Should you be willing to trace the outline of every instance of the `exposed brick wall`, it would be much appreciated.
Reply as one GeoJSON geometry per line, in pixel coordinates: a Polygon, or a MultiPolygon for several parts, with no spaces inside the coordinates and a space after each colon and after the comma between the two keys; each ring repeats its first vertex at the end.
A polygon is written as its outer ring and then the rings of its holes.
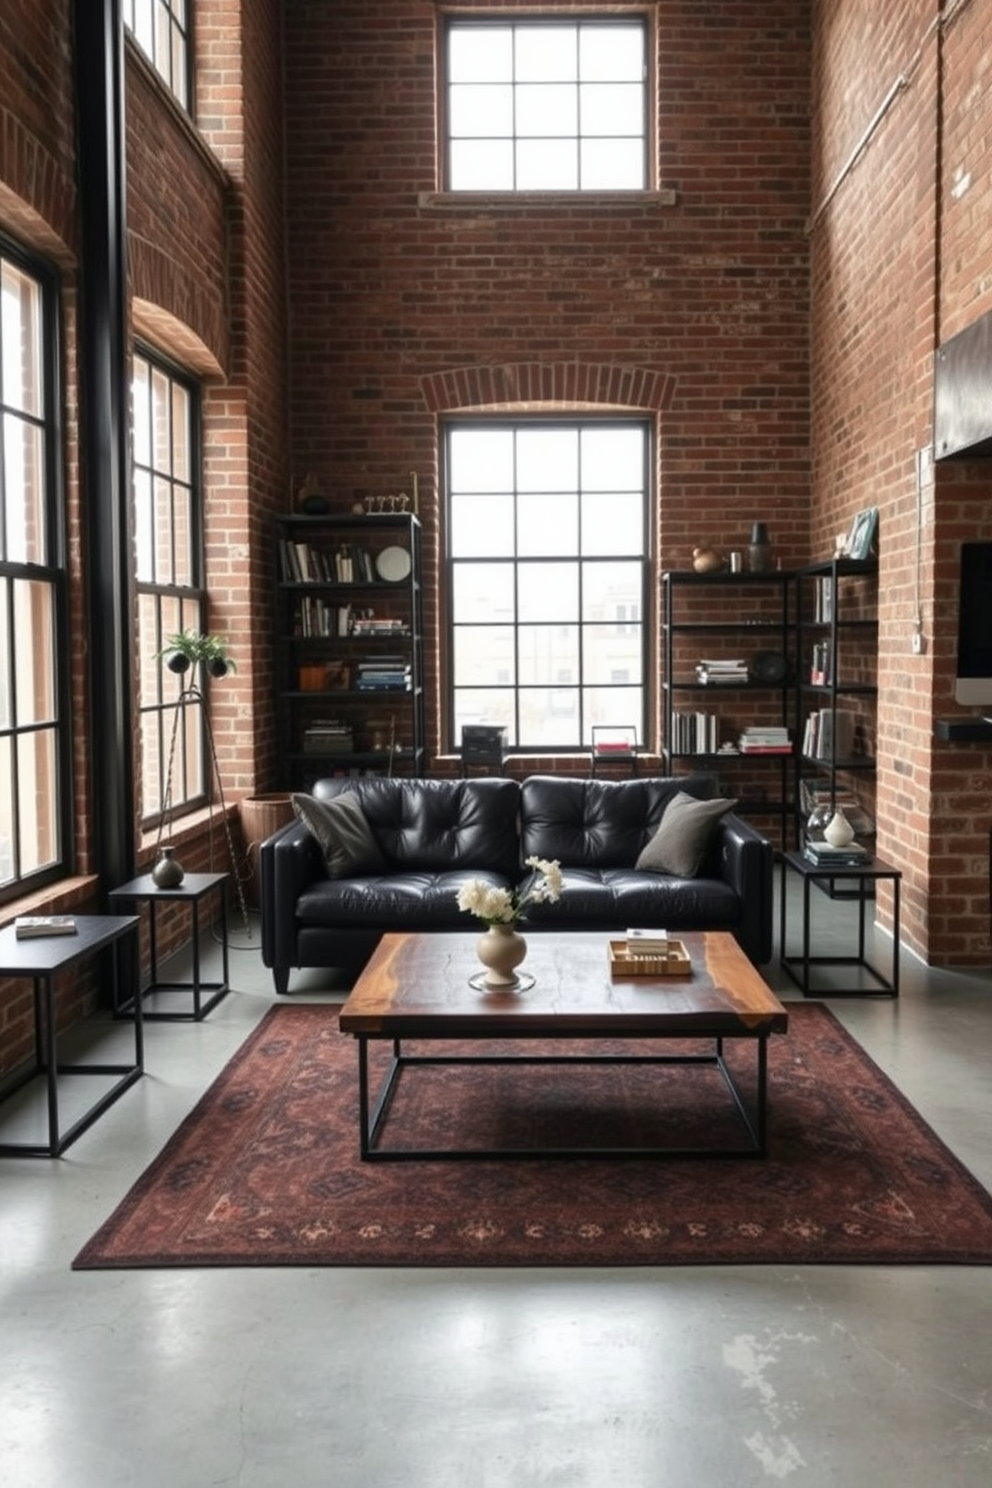
{"type": "MultiPolygon", "coordinates": [[[[287,156],[293,449],[296,472],[313,469],[344,510],[356,494],[407,489],[411,468],[419,474],[428,601],[426,619],[432,750],[440,745],[437,465],[439,413],[473,408],[550,409],[580,405],[650,411],[657,416],[660,504],[654,531],[663,567],[685,567],[699,542],[742,546],[755,518],[766,519],[784,565],[806,557],[808,470],[808,7],[778,0],[759,8],[705,7],[683,0],[647,6],[657,40],[659,185],[675,192],[675,205],[654,199],[470,201],[439,198],[436,116],[437,7],[428,0],[347,0],[328,8],[292,2],[285,6],[287,156]]],[[[522,4],[461,6],[505,14],[534,9],[522,4]]]]}
{"type": "Polygon", "coordinates": [[[811,549],[825,553],[856,511],[871,504],[880,508],[880,604],[877,808],[880,852],[903,870],[903,937],[921,956],[936,963],[982,963],[989,959],[988,835],[992,812],[989,751],[934,741],[933,719],[952,714],[959,544],[964,537],[992,535],[992,477],[985,461],[919,470],[918,453],[932,446],[933,354],[938,344],[992,305],[990,41],[989,7],[969,0],[950,8],[931,0],[880,0],[869,8],[853,0],[827,0],[814,8],[812,262],[813,266],[811,549]],[[912,634],[918,609],[923,623],[926,654],[912,654],[912,634]]]}

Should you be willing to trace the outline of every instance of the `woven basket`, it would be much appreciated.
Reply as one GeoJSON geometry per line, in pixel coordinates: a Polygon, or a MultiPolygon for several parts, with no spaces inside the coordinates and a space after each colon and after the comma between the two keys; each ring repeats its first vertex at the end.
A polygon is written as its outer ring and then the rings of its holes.
{"type": "Polygon", "coordinates": [[[248,869],[245,885],[246,899],[253,908],[260,908],[260,896],[258,850],[261,843],[280,828],[293,820],[294,815],[289,793],[271,793],[245,798],[240,803],[239,810],[248,869]]]}

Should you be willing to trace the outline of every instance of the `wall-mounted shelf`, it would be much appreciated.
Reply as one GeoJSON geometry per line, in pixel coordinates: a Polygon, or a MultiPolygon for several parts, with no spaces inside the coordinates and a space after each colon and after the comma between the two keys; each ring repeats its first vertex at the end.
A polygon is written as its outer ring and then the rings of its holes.
{"type": "Polygon", "coordinates": [[[977,742],[992,743],[992,722],[984,718],[963,717],[939,719],[934,720],[934,737],[941,741],[954,742],[977,742]]]}

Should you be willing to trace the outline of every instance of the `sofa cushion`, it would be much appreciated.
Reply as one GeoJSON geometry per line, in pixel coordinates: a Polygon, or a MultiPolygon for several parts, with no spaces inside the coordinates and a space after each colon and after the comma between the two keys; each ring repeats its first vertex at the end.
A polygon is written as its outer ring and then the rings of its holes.
{"type": "Polygon", "coordinates": [[[439,873],[459,869],[486,870],[514,881],[521,872],[518,831],[520,789],[517,781],[501,777],[483,777],[465,780],[410,778],[365,777],[358,779],[325,778],[316,782],[313,795],[322,800],[334,799],[343,791],[355,793],[390,871],[439,873]]]}
{"type": "Polygon", "coordinates": [[[637,857],[657,830],[669,801],[681,792],[704,800],[714,796],[717,786],[716,777],[702,773],[680,777],[641,777],[622,781],[544,776],[529,776],[521,785],[521,846],[523,858],[533,855],[560,862],[563,867],[612,868],[634,868],[637,857]]]}
{"type": "Polygon", "coordinates": [[[292,794],[291,803],[295,814],[303,822],[320,845],[331,879],[377,873],[385,870],[386,864],[357,797],[352,793],[346,792],[329,801],[323,801],[302,793],[292,794]]]}
{"type": "Polygon", "coordinates": [[[712,799],[703,801],[681,791],[667,803],[661,822],[653,836],[639,854],[635,864],[636,869],[667,873],[680,877],[694,877],[700,869],[720,818],[737,805],[736,799],[712,799]]]}
{"type": "Polygon", "coordinates": [[[399,931],[482,931],[479,922],[460,910],[457,902],[459,890],[472,878],[480,878],[496,887],[510,887],[510,882],[497,876],[475,870],[446,872],[391,872],[386,874],[318,881],[304,891],[297,902],[296,915],[302,925],[353,930],[399,931]]]}
{"type": "Polygon", "coordinates": [[[632,869],[570,869],[563,870],[563,892],[558,902],[529,905],[523,931],[540,929],[622,931],[632,925],[673,929],[736,929],[740,920],[740,899],[730,885],[718,879],[702,878],[691,879],[632,869]]]}

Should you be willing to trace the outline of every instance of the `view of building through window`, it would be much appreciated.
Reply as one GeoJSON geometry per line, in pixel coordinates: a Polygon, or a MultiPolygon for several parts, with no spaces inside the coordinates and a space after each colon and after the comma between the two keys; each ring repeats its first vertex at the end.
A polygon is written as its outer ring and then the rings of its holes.
{"type": "Polygon", "coordinates": [[[650,436],[646,422],[529,422],[514,424],[452,424],[445,439],[446,524],[450,612],[449,748],[459,747],[463,725],[504,725],[510,748],[550,750],[589,748],[593,727],[633,727],[643,742],[645,715],[645,600],[650,436]]]}
{"type": "Polygon", "coordinates": [[[447,32],[446,75],[447,189],[453,191],[548,191],[645,190],[647,186],[647,114],[646,27],[640,19],[585,20],[450,21],[447,32]]]}

